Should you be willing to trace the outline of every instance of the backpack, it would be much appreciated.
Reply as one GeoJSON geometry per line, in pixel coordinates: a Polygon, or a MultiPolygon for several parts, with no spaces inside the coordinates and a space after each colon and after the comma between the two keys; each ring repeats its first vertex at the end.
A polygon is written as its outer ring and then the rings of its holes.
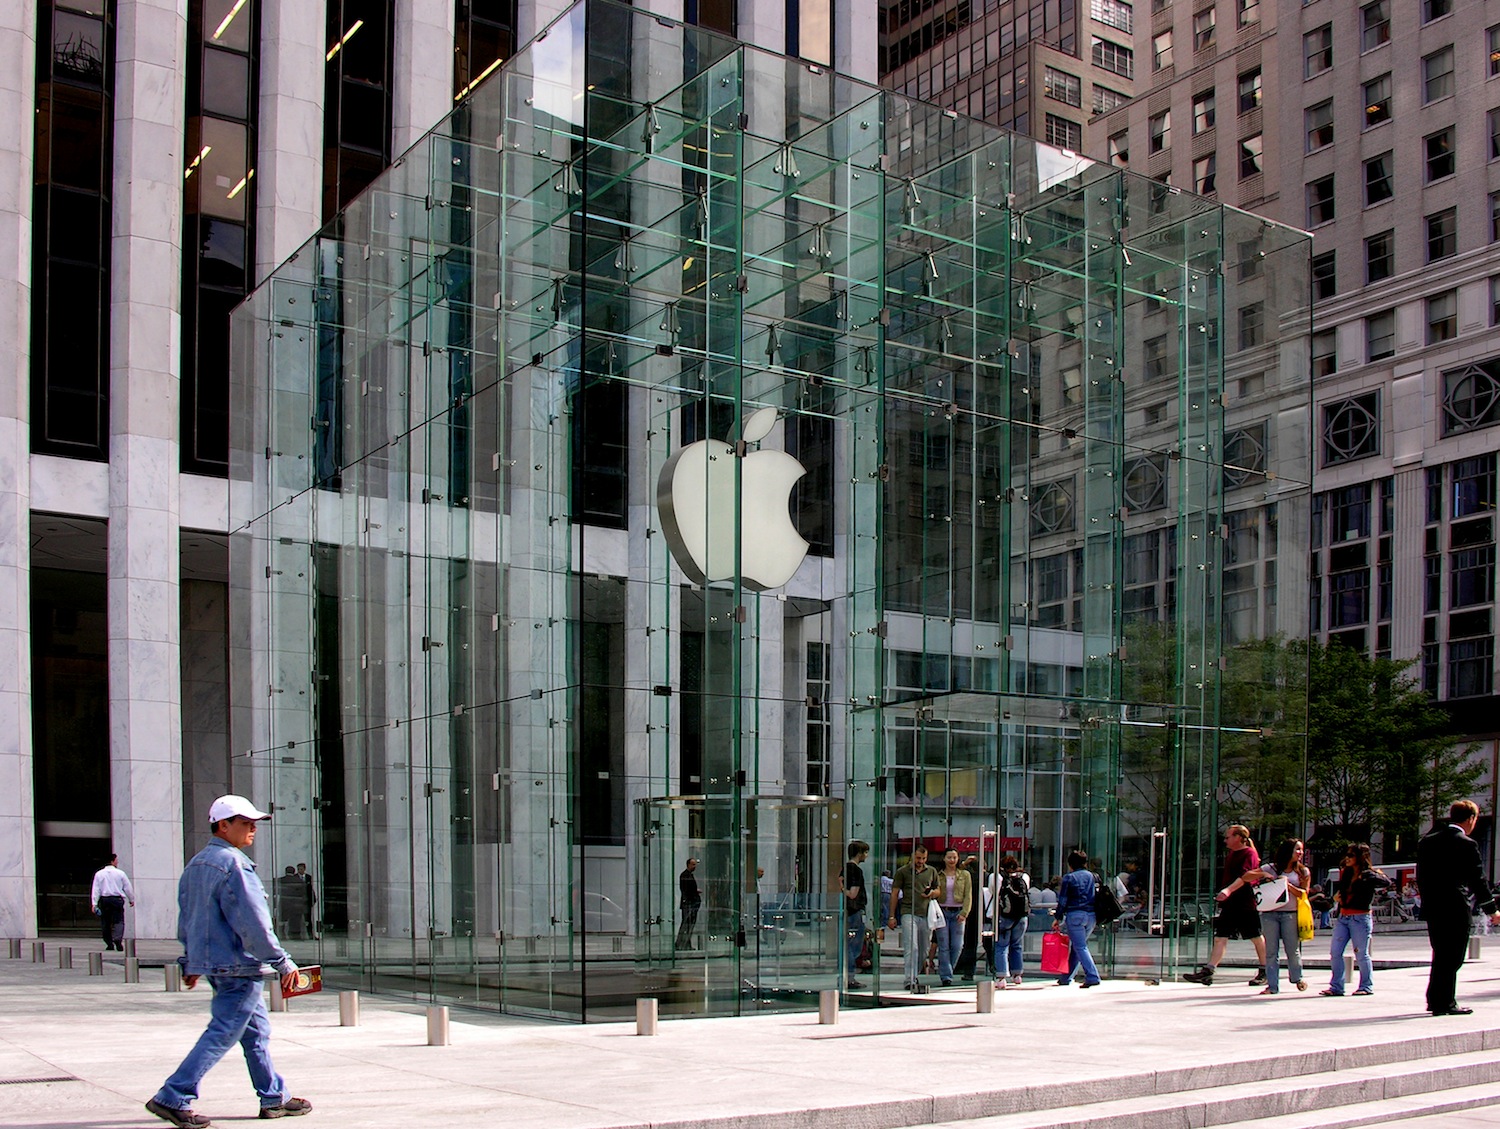
{"type": "Polygon", "coordinates": [[[1000,884],[997,912],[1000,917],[1013,921],[1026,917],[1029,912],[1028,888],[1025,881],[1019,873],[1013,873],[1000,884]]]}
{"type": "Polygon", "coordinates": [[[1096,877],[1094,904],[1094,911],[1097,923],[1103,925],[1116,921],[1123,915],[1123,908],[1111,885],[1100,881],[1096,877]]]}

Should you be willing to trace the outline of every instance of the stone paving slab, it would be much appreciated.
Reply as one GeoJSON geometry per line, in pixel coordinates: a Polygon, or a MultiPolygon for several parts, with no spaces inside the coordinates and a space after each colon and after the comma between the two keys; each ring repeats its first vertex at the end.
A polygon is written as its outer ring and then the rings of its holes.
{"type": "MultiPolygon", "coordinates": [[[[1080,1077],[1107,1094],[1129,1085],[1146,1095],[1167,1084],[1223,1082],[1267,1054],[1349,1063],[1423,1058],[1434,1034],[1468,1032],[1475,1049],[1500,1047],[1500,949],[1464,969],[1460,998],[1477,1009],[1474,1017],[1432,1019],[1421,1010],[1425,968],[1382,969],[1372,998],[1321,999],[1313,990],[1264,998],[1234,974],[1213,987],[1116,981],[1090,991],[1051,987],[997,993],[993,1014],[975,1014],[973,988],[929,996],[916,1006],[843,1011],[837,1026],[821,1026],[808,1014],[662,1021],[656,1038],[637,1037],[632,1024],[571,1025],[453,1011],[449,1047],[427,1047],[424,1009],[418,1004],[364,995],[359,1028],[339,1028],[336,992],[297,1000],[288,1013],[273,1015],[273,1055],[294,1092],[315,1102],[313,1116],[349,1129],[433,1123],[507,1129],[604,1129],[786,1126],[790,1129],[870,1129],[947,1122],[1052,1104],[1080,1077]]],[[[71,1075],[79,1081],[0,1085],[0,1127],[103,1129],[160,1124],[141,1107],[196,1039],[207,1017],[208,991],[166,993],[159,972],[127,986],[115,964],[104,978],[88,977],[80,941],[73,969],[0,958],[0,1081],[71,1075]]],[[[231,1056],[210,1073],[196,1108],[225,1126],[254,1118],[257,1104],[240,1059],[231,1056]]],[[[1421,938],[1394,935],[1376,942],[1417,952],[1421,938]]]]}

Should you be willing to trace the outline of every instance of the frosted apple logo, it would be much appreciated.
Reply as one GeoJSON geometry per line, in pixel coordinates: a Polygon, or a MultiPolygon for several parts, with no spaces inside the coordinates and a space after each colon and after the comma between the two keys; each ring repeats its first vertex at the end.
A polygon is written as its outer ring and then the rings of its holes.
{"type": "MultiPolygon", "coordinates": [[[[737,531],[735,520],[736,484],[736,446],[723,440],[700,440],[680,449],[664,464],[657,485],[657,506],[670,552],[686,576],[699,585],[734,577],[736,534],[742,529],[741,581],[749,590],[764,591],[784,586],[800,566],[810,547],[793,526],[790,513],[790,490],[807,471],[797,459],[779,450],[756,450],[740,455],[740,523],[737,531]]],[[[762,408],[746,418],[740,435],[746,445],[763,440],[777,421],[777,408],[762,408]]]]}

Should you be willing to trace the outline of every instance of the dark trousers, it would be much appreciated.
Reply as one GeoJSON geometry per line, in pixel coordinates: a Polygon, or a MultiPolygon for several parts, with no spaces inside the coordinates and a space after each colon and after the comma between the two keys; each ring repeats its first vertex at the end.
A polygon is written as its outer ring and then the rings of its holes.
{"type": "Polygon", "coordinates": [[[1448,1010],[1456,1005],[1456,984],[1458,973],[1465,960],[1472,922],[1468,908],[1435,910],[1424,905],[1424,914],[1432,951],[1432,960],[1426,998],[1428,1010],[1436,1012],[1448,1010]]]}
{"type": "Polygon", "coordinates": [[[687,949],[691,947],[691,936],[694,930],[699,910],[699,903],[680,905],[681,921],[675,942],[675,949],[687,949]]]}
{"type": "Polygon", "coordinates": [[[101,937],[107,949],[118,947],[123,949],[125,900],[122,896],[101,896],[99,902],[101,937]]]}

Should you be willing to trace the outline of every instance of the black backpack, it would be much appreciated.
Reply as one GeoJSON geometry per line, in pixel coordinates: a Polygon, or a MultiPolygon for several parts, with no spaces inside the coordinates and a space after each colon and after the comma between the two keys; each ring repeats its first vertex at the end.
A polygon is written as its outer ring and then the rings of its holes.
{"type": "Polygon", "coordinates": [[[1094,904],[1094,911],[1097,923],[1101,925],[1112,923],[1123,915],[1123,908],[1111,885],[1096,877],[1094,904]]]}
{"type": "Polygon", "coordinates": [[[1000,884],[997,912],[999,916],[1011,921],[1015,921],[1027,916],[1029,909],[1028,891],[1025,881],[1019,873],[1013,873],[1000,884]]]}

